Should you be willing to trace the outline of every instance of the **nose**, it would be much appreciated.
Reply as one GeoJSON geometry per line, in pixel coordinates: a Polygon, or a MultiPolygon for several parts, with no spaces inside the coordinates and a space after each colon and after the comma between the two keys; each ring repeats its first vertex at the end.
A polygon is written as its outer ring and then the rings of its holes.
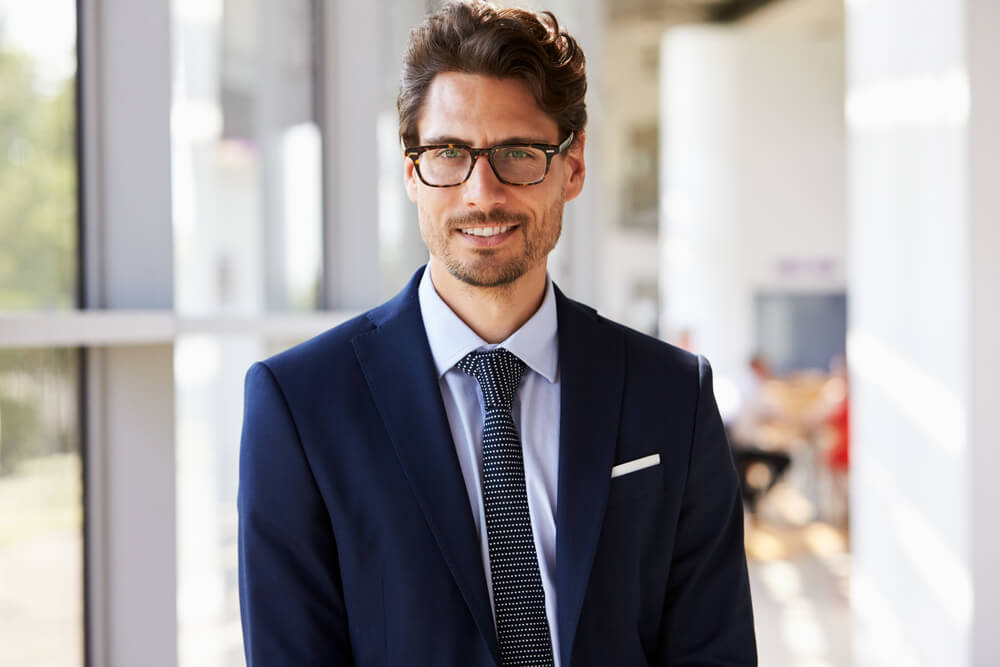
{"type": "Polygon", "coordinates": [[[463,185],[463,194],[467,207],[474,208],[487,212],[506,203],[506,186],[499,181],[490,164],[486,155],[481,155],[477,160],[468,179],[463,185]]]}

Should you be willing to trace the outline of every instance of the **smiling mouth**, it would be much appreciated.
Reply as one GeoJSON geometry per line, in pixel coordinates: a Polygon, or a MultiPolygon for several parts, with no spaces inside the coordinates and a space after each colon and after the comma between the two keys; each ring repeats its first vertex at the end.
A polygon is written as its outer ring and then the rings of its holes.
{"type": "Polygon", "coordinates": [[[499,235],[507,232],[517,227],[519,225],[504,225],[502,226],[487,226],[467,228],[459,230],[462,234],[481,237],[489,237],[499,235]]]}

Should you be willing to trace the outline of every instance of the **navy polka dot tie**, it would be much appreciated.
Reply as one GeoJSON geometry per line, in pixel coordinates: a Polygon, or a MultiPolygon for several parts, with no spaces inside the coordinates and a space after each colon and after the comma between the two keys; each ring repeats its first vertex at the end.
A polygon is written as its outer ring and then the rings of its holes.
{"type": "Polygon", "coordinates": [[[545,600],[534,543],[527,498],[521,443],[511,412],[512,400],[525,370],[525,363],[502,347],[491,351],[470,353],[459,362],[456,367],[476,378],[481,388],[485,404],[485,418],[483,438],[482,488],[498,639],[502,666],[554,666],[553,655],[545,608],[545,600]]]}

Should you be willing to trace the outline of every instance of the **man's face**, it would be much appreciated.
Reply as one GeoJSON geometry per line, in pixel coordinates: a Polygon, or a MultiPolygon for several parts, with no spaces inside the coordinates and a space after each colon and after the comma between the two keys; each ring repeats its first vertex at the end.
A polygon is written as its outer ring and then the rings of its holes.
{"type": "MultiPolygon", "coordinates": [[[[452,276],[465,283],[485,288],[511,284],[533,269],[544,273],[546,258],[560,236],[564,203],[580,194],[584,179],[583,147],[585,138],[581,131],[567,153],[553,157],[548,175],[540,184],[525,186],[505,185],[496,178],[485,155],[478,159],[467,181],[456,187],[436,188],[422,184],[411,159],[404,158],[405,180],[409,198],[417,204],[421,234],[434,262],[442,264],[452,276]]],[[[438,73],[430,85],[418,123],[420,144],[458,143],[481,149],[504,143],[532,143],[559,144],[558,125],[538,107],[526,85],[518,80],[455,72],[438,73]]]]}

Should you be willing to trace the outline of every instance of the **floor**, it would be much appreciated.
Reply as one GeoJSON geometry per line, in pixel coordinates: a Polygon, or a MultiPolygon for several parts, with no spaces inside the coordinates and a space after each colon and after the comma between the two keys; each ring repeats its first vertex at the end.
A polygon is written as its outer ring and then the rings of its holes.
{"type": "Polygon", "coordinates": [[[811,503],[791,486],[779,484],[761,505],[757,518],[747,521],[747,547],[758,644],[759,665],[769,667],[846,667],[853,664],[849,594],[850,561],[846,529],[812,517],[811,503]]]}

